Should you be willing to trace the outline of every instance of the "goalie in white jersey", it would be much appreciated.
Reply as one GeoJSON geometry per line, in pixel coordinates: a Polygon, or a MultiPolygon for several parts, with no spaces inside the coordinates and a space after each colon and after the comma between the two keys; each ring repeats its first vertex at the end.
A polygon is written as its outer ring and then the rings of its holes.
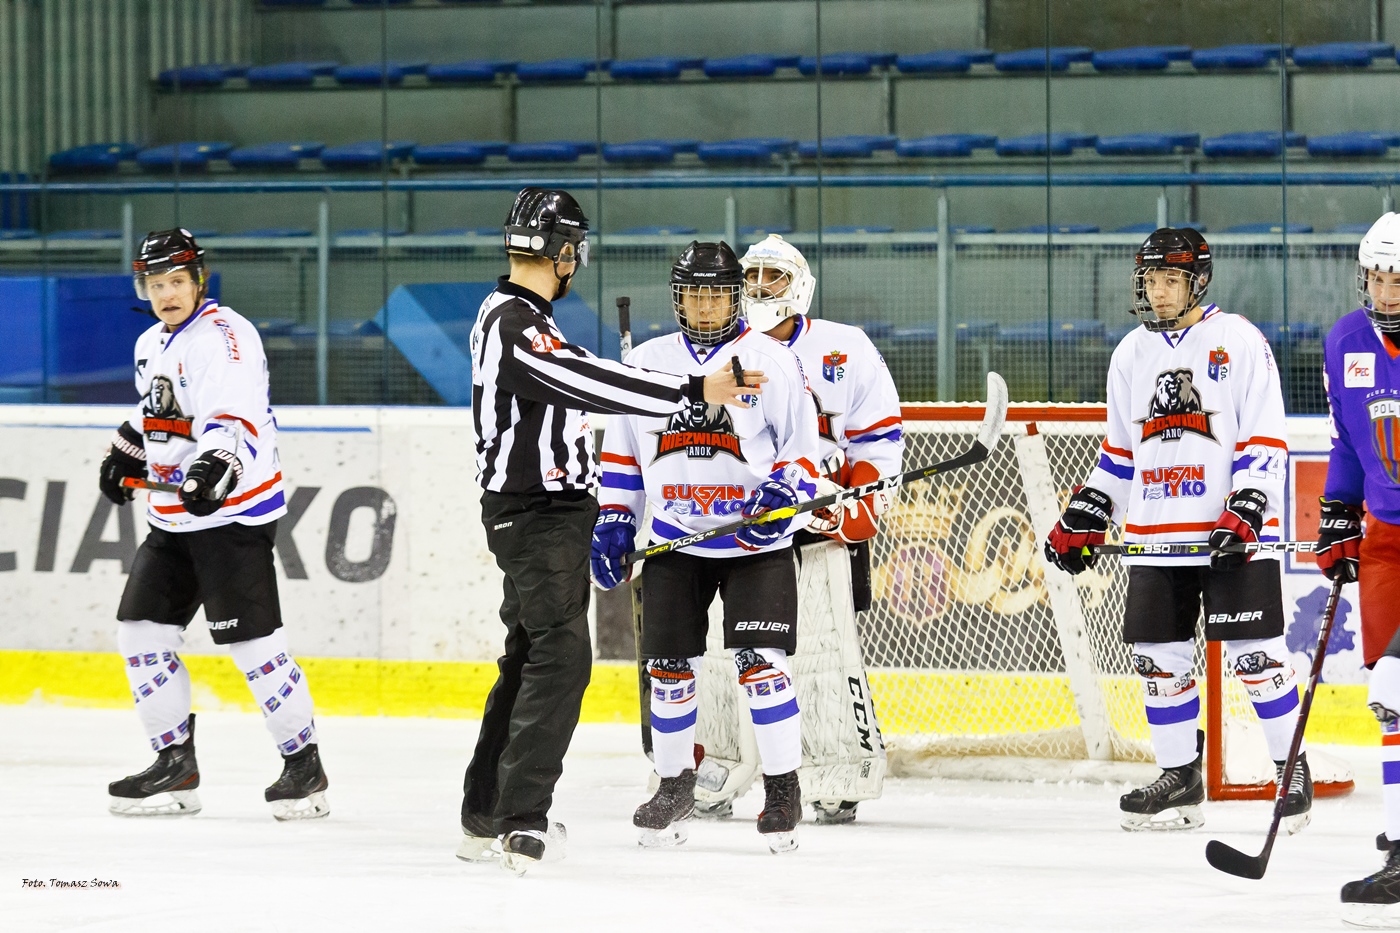
{"type": "MultiPolygon", "coordinates": [[[[799,622],[798,649],[791,662],[802,709],[803,764],[799,771],[804,801],[813,804],[817,823],[849,823],[855,819],[858,801],[880,797],[887,762],[864,667],[855,614],[870,607],[870,542],[894,496],[885,492],[851,502],[834,513],[822,509],[794,538],[798,559],[799,622]]],[[[818,496],[901,472],[903,451],[902,416],[896,387],[878,351],[860,328],[806,316],[817,284],[801,251],[774,234],[751,246],[741,261],[745,277],[742,307],[747,325],[787,345],[798,357],[809,380],[817,415],[820,454],[818,496]]],[[[701,776],[725,779],[718,789],[697,785],[697,815],[728,817],[735,798],[747,790],[757,769],[743,717],[733,705],[702,703],[697,740],[716,767],[701,776]]],[[[713,648],[706,658],[706,669],[717,669],[724,661],[713,648]]]]}
{"type": "MultiPolygon", "coordinates": [[[[648,542],[671,540],[812,499],[816,489],[817,423],[811,397],[797,359],[781,344],[743,325],[739,314],[740,266],[732,249],[722,243],[692,243],[672,268],[673,309],[682,332],[649,340],[628,355],[627,364],[680,374],[705,375],[735,365],[763,371],[769,378],[761,395],[751,396],[747,407],[698,404],[669,417],[612,416],[603,437],[600,514],[593,535],[592,575],[607,590],[631,578],[621,559],[636,546],[637,525],[649,505],[648,542]]],[[[756,825],[774,852],[794,850],[801,805],[798,771],[802,758],[799,709],[789,659],[797,643],[797,580],[791,548],[792,517],[746,526],[738,532],[647,558],[643,571],[643,621],[640,651],[651,679],[650,714],[658,789],[633,817],[643,845],[673,845],[684,841],[696,786],[695,734],[709,608],[717,591],[723,599],[723,644],[731,652],[751,718],[764,773],[765,805],[756,825]]],[[[709,682],[705,692],[727,693],[728,683],[709,682]]]]}
{"type": "MultiPolygon", "coordinates": [[[[1243,542],[1278,540],[1287,471],[1286,427],[1278,371],[1266,339],[1247,319],[1203,302],[1213,266],[1208,245],[1195,229],[1161,228],[1149,236],[1137,253],[1133,281],[1136,313],[1143,324],[1123,339],[1111,358],[1107,388],[1108,430],[1097,465],[1082,488],[1077,486],[1046,545],[1047,558],[1073,575],[1093,566],[1096,558],[1085,547],[1103,543],[1111,520],[1123,526],[1126,542],[1148,544],[1198,542],[1207,536],[1212,549],[1208,556],[1148,556],[1123,559],[1130,564],[1123,633],[1144,686],[1147,718],[1161,778],[1121,797],[1124,829],[1191,829],[1200,825],[1203,798],[1199,689],[1192,673],[1197,622],[1204,602],[1206,640],[1224,643],[1229,663],[1249,694],[1281,778],[1299,712],[1296,677],[1284,639],[1280,568],[1276,559],[1223,552],[1222,547],[1243,542]]],[[[1307,824],[1313,793],[1305,755],[1289,789],[1284,813],[1289,833],[1307,824]]]]}
{"type": "Polygon", "coordinates": [[[260,708],[283,763],[282,776],[264,792],[277,820],[325,817],[327,779],[320,760],[309,685],[289,650],[282,622],[273,558],[277,519],[287,512],[264,353],[258,331],[246,318],[207,297],[208,276],[202,250],[188,231],[178,229],[148,234],[133,265],[136,292],[159,321],[141,335],[135,347],[135,383],[142,400],[112,440],[98,480],[103,494],[121,508],[133,497],[125,478],[177,486],[179,491],[151,491],[147,501],[148,534],[137,553],[119,605],[117,641],[139,717],[158,756],[149,769],[109,785],[110,811],[119,815],[191,814],[200,811],[190,676],[178,653],[186,627],[202,604],[213,643],[226,646],[260,708]]]}

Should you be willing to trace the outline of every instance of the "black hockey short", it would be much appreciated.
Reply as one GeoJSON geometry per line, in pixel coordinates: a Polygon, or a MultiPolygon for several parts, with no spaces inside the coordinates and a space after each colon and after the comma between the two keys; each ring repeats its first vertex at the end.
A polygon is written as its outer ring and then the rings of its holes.
{"type": "Polygon", "coordinates": [[[255,526],[234,523],[209,529],[176,533],[152,527],[136,555],[116,616],[121,621],[145,620],[186,627],[202,602],[213,642],[217,644],[244,642],[269,635],[282,625],[273,554],[277,521],[255,526]]]}
{"type": "Polygon", "coordinates": [[[1206,640],[1211,641],[1268,638],[1283,634],[1284,626],[1280,570],[1276,560],[1257,560],[1232,571],[1215,571],[1206,566],[1169,567],[1141,565],[1130,566],[1123,632],[1123,641],[1154,643],[1193,640],[1204,602],[1206,640]]]}
{"type": "Polygon", "coordinates": [[[729,648],[777,648],[793,654],[797,643],[797,575],[791,548],[728,558],[705,558],[672,551],[646,560],[643,570],[642,655],[646,658],[685,658],[703,655],[708,627],[708,609],[718,591],[723,601],[724,647],[729,648]]]}

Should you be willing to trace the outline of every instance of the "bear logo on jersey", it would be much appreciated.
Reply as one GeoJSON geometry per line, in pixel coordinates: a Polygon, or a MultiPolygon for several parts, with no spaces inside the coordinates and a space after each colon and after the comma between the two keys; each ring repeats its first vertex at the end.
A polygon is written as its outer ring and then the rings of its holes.
{"type": "Polygon", "coordinates": [[[663,430],[651,432],[658,437],[657,450],[653,463],[668,455],[683,452],[688,458],[712,460],[722,451],[741,462],[747,462],[740,447],[740,439],[735,432],[731,416],[724,406],[709,404],[702,401],[693,403],[684,410],[671,416],[663,430]]]}
{"type": "Polygon", "coordinates": [[[150,442],[164,443],[175,437],[192,440],[192,419],[185,416],[176,397],[174,387],[169,378],[163,375],[157,375],[152,380],[142,406],[143,422],[143,433],[150,442]]]}
{"type": "Polygon", "coordinates": [[[1142,442],[1158,437],[1164,441],[1176,441],[1188,432],[1218,442],[1212,430],[1211,419],[1216,412],[1204,410],[1199,390],[1194,385],[1194,373],[1189,367],[1160,372],[1157,377],[1154,395],[1147,417],[1136,421],[1142,428],[1142,442]]]}

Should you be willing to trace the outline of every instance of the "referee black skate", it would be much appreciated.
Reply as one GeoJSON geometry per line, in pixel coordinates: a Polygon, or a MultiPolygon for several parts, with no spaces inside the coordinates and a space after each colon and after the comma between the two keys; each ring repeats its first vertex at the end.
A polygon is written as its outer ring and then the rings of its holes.
{"type": "MultiPolygon", "coordinates": [[[[510,272],[481,306],[471,337],[477,466],[488,545],[504,575],[501,617],[507,632],[497,680],[486,701],[475,751],[465,775],[461,822],[465,837],[456,855],[466,861],[496,861],[518,873],[544,856],[547,842],[559,839],[562,830],[546,818],[591,672],[592,650],[587,622],[590,542],[599,507],[593,493],[597,483],[592,431],[585,413],[668,415],[701,400],[714,404],[734,403],[755,390],[738,386],[730,372],[705,377],[670,375],[600,359],[567,341],[554,320],[552,302],[567,295],[574,272],[588,258],[588,221],[576,200],[565,191],[526,187],[517,196],[503,227],[510,272]]],[[[761,372],[748,371],[744,380],[751,388],[767,381],[761,372]]]]}

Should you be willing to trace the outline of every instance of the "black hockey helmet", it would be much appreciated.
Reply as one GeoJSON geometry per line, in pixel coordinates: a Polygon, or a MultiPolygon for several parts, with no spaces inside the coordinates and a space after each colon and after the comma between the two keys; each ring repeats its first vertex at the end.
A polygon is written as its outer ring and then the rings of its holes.
{"type": "Polygon", "coordinates": [[[558,286],[553,301],[567,294],[573,273],[560,275],[558,265],[571,263],[586,266],[588,261],[588,245],[586,237],[589,227],[588,221],[577,201],[564,190],[527,187],[518,193],[505,221],[503,235],[507,253],[547,258],[553,263],[558,286]]]}
{"type": "Polygon", "coordinates": [[[189,272],[200,292],[201,299],[207,283],[204,260],[205,250],[199,246],[190,232],[181,228],[148,233],[142,242],[132,265],[135,290],[140,300],[149,301],[149,295],[144,282],[148,276],[165,274],[183,268],[189,272]]]}
{"type": "Polygon", "coordinates": [[[1179,319],[1201,304],[1206,293],[1212,272],[1212,260],[1210,248],[1201,234],[1193,228],[1162,227],[1150,234],[1136,253],[1133,275],[1134,313],[1149,331],[1166,331],[1174,329],[1179,319]],[[1188,288],[1187,299],[1175,315],[1169,318],[1160,317],[1154,310],[1148,292],[1145,277],[1147,272],[1158,269],[1179,270],[1185,278],[1188,288]]]}
{"type": "Polygon", "coordinates": [[[744,279],[742,267],[737,256],[726,242],[691,242],[672,266],[670,278],[674,313],[681,330],[693,343],[703,346],[714,346],[729,340],[738,332],[740,324],[740,295],[744,279]],[[726,318],[715,327],[701,328],[693,326],[688,322],[682,299],[687,295],[709,298],[716,295],[726,301],[728,309],[726,318]]]}

